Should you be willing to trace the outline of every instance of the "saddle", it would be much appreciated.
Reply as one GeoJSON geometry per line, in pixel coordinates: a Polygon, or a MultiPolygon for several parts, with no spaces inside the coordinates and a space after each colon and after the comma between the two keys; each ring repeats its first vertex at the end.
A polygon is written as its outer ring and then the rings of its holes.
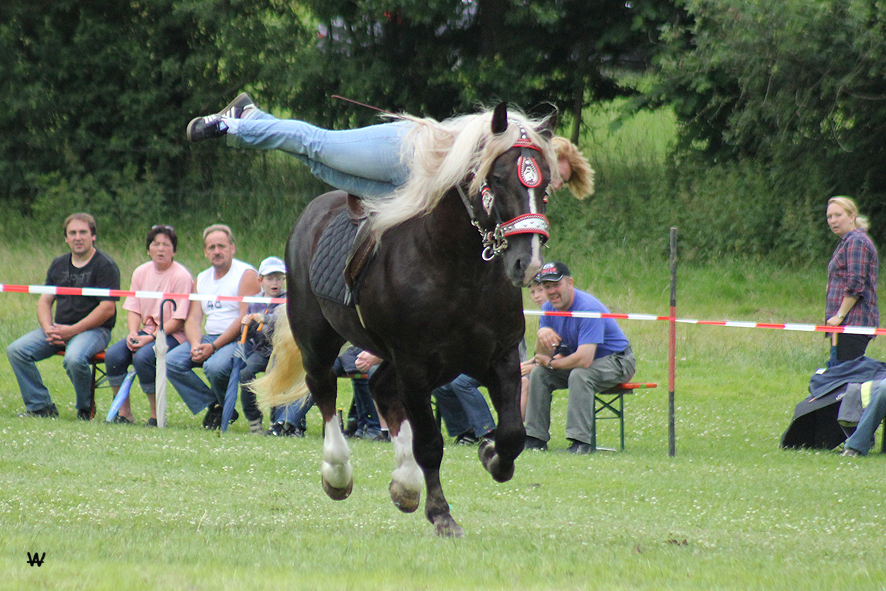
{"type": "Polygon", "coordinates": [[[362,284],[363,273],[375,250],[375,241],[369,239],[368,218],[360,198],[350,194],[346,197],[348,207],[332,220],[322,233],[311,263],[310,280],[312,290],[316,296],[344,305],[352,307],[357,306],[359,290],[362,284]]]}

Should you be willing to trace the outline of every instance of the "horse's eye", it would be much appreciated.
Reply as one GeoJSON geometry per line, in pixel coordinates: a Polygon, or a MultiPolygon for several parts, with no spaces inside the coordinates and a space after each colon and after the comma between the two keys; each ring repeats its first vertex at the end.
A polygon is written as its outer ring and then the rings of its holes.
{"type": "Polygon", "coordinates": [[[493,186],[498,187],[502,187],[506,184],[504,178],[498,175],[493,175],[491,178],[493,186]]]}

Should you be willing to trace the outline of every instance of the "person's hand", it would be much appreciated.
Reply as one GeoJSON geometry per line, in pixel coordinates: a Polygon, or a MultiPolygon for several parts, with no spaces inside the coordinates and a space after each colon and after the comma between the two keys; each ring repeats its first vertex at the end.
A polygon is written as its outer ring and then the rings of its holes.
{"type": "Polygon", "coordinates": [[[559,346],[561,339],[559,335],[552,329],[548,327],[539,328],[537,335],[537,345],[540,345],[543,349],[554,350],[559,346]]]}
{"type": "Polygon", "coordinates": [[[210,358],[215,351],[213,347],[210,343],[202,343],[192,347],[191,356],[192,361],[196,363],[201,363],[210,358]]]}
{"type": "Polygon", "coordinates": [[[244,325],[248,326],[253,321],[255,314],[247,314],[242,317],[241,324],[244,325]]]}
{"type": "Polygon", "coordinates": [[[70,325],[53,324],[50,333],[47,334],[47,339],[51,344],[64,346],[68,341],[79,333],[70,325]]]}
{"type": "Polygon", "coordinates": [[[520,367],[521,371],[521,376],[526,376],[530,374],[533,368],[538,365],[534,357],[525,361],[521,363],[520,367]]]}
{"type": "Polygon", "coordinates": [[[150,335],[140,335],[136,333],[130,333],[126,339],[126,345],[129,350],[134,352],[153,341],[155,339],[150,335]]]}
{"type": "Polygon", "coordinates": [[[831,326],[840,326],[845,319],[835,315],[831,317],[826,320],[826,325],[831,326]]]}
{"type": "Polygon", "coordinates": [[[366,374],[371,368],[373,366],[381,363],[382,359],[366,351],[362,351],[357,357],[355,361],[355,365],[358,370],[366,374]]]}
{"type": "Polygon", "coordinates": [[[54,323],[44,328],[44,332],[46,336],[46,342],[52,345],[64,346],[65,342],[62,338],[59,330],[59,326],[54,323]]]}

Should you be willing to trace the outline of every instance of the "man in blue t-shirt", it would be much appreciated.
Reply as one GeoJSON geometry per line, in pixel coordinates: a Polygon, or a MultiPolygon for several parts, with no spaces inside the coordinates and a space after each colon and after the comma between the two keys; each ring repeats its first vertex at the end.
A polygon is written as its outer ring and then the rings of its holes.
{"type": "MultiPolygon", "coordinates": [[[[568,388],[568,397],[566,436],[571,444],[567,451],[579,454],[592,452],[590,441],[594,412],[594,395],[615,385],[630,380],[635,372],[635,359],[628,340],[614,319],[543,316],[540,321],[537,336],[535,361],[537,365],[531,372],[525,423],[527,436],[526,449],[546,450],[550,435],[550,410],[553,390],[568,388]]],[[[561,262],[552,262],[544,265],[538,277],[549,299],[542,306],[543,311],[610,313],[608,309],[593,296],[574,287],[574,281],[567,266],[561,262]]]]}

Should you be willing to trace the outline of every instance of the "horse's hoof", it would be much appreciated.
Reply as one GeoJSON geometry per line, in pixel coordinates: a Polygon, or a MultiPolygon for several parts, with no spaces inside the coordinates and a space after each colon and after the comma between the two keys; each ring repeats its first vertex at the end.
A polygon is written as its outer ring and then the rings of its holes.
{"type": "Polygon", "coordinates": [[[509,481],[514,476],[515,466],[513,461],[506,461],[496,453],[494,442],[488,439],[481,442],[478,451],[479,458],[484,467],[492,476],[494,480],[501,483],[509,481]]]}
{"type": "Polygon", "coordinates": [[[391,498],[395,506],[401,511],[405,513],[411,513],[416,511],[420,503],[421,494],[420,490],[410,490],[406,488],[401,484],[395,481],[391,481],[389,488],[391,498]]]}
{"type": "Polygon", "coordinates": [[[324,491],[327,495],[327,496],[333,500],[345,500],[351,494],[353,487],[353,480],[350,481],[346,487],[339,488],[331,486],[325,479],[322,483],[324,491]]]}
{"type": "Polygon", "coordinates": [[[437,516],[433,521],[435,528],[436,534],[441,537],[453,537],[460,538],[465,536],[464,531],[452,517],[448,513],[437,516]]]}

